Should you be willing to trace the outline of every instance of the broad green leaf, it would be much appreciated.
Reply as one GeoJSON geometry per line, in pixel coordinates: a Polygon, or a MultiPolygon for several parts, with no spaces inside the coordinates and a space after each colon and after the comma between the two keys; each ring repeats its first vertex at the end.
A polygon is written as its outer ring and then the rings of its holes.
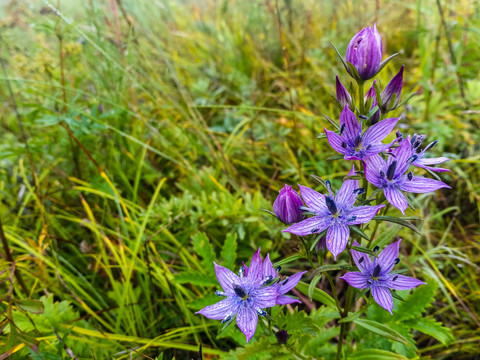
{"type": "Polygon", "coordinates": [[[235,233],[228,233],[226,237],[225,242],[221,251],[221,256],[223,260],[224,258],[224,262],[223,266],[228,267],[226,268],[231,268],[235,265],[237,246],[237,234],[235,233]]]}
{"type": "Polygon", "coordinates": [[[394,314],[394,319],[395,321],[410,319],[418,317],[433,301],[437,287],[436,282],[432,281],[426,285],[421,285],[414,290],[406,299],[405,301],[399,305],[398,310],[394,314]]]}
{"type": "MultiPolygon", "coordinates": [[[[325,292],[317,288],[315,288],[313,292],[312,297],[313,299],[333,308],[337,309],[336,303],[334,299],[329,295],[325,292]]],[[[309,289],[309,285],[303,282],[299,282],[296,287],[296,289],[303,293],[303,294],[308,296],[309,289]]]]}
{"type": "Polygon", "coordinates": [[[314,290],[319,281],[321,280],[322,274],[317,274],[319,275],[314,276],[311,281],[309,285],[308,292],[308,296],[311,302],[314,290]]]}
{"type": "Polygon", "coordinates": [[[24,299],[20,300],[18,299],[14,299],[14,303],[21,309],[30,313],[37,314],[42,314],[44,311],[44,305],[42,301],[38,300],[24,299]]]}
{"type": "Polygon", "coordinates": [[[440,341],[443,345],[447,345],[453,341],[454,337],[452,334],[451,329],[444,327],[441,323],[436,321],[433,318],[417,317],[406,322],[406,325],[425,334],[429,335],[440,341]]]}
{"type": "Polygon", "coordinates": [[[212,245],[209,240],[206,234],[202,233],[196,233],[192,238],[192,243],[194,248],[196,252],[202,259],[201,263],[209,273],[214,273],[214,268],[213,263],[215,259],[215,254],[212,245]]]}
{"type": "Polygon", "coordinates": [[[406,338],[396,331],[391,329],[386,325],[377,322],[372,320],[362,319],[357,319],[352,322],[368,330],[381,336],[401,343],[405,345],[410,346],[410,344],[406,338]]]}

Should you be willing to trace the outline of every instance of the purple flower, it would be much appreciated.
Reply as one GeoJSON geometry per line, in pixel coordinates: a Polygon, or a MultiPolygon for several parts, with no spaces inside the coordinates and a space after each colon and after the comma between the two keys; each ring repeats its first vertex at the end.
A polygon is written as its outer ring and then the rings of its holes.
{"type": "Polygon", "coordinates": [[[303,212],[299,208],[304,205],[302,200],[296,191],[292,189],[292,187],[286,184],[277,197],[273,205],[273,211],[281,221],[288,225],[294,223],[301,221],[303,218],[303,212]]]}
{"type": "Polygon", "coordinates": [[[411,145],[412,152],[412,156],[415,157],[411,164],[417,167],[427,169],[431,171],[442,172],[451,171],[448,169],[436,167],[431,167],[428,165],[436,165],[451,160],[446,157],[428,158],[424,158],[426,152],[432,148],[437,144],[437,140],[431,143],[422,150],[419,149],[423,141],[426,137],[424,135],[420,135],[414,134],[412,138],[408,137],[411,145]]]}
{"type": "Polygon", "coordinates": [[[381,105],[380,107],[382,112],[386,113],[396,108],[400,102],[401,95],[403,83],[403,74],[404,66],[402,66],[401,70],[397,73],[387,85],[386,87],[380,95],[381,99],[381,105]],[[395,99],[391,104],[393,98],[395,99]]]}
{"type": "MultiPolygon", "coordinates": [[[[327,184],[329,195],[323,195],[307,187],[299,185],[300,189],[301,195],[308,207],[309,211],[315,213],[315,216],[306,219],[287,228],[282,232],[289,232],[300,236],[304,236],[321,232],[328,228],[326,236],[328,249],[333,254],[335,259],[346,247],[350,232],[349,225],[356,225],[368,222],[376,215],[379,209],[386,205],[368,206],[362,206],[354,207],[357,195],[365,191],[364,189],[359,189],[359,180],[345,180],[335,197],[333,194],[329,182],[327,184]]],[[[347,176],[352,176],[356,175],[353,165],[347,176]]]]}
{"type": "Polygon", "coordinates": [[[332,131],[325,130],[327,136],[327,140],[334,150],[344,155],[345,160],[362,160],[383,151],[387,150],[397,139],[388,144],[383,144],[382,140],[388,136],[400,118],[389,118],[371,126],[363,133],[361,124],[357,119],[354,113],[346,105],[340,116],[340,135],[332,131]]]}
{"type": "Polygon", "coordinates": [[[272,284],[272,280],[276,277],[277,273],[273,267],[268,255],[264,262],[262,262],[259,248],[253,256],[249,267],[243,264],[238,276],[228,269],[214,263],[216,275],[219,282],[224,291],[217,291],[216,294],[220,296],[225,296],[226,298],[215,304],[206,307],[195,314],[201,314],[208,318],[218,320],[222,320],[222,323],[232,321],[236,317],[237,324],[240,329],[245,335],[248,343],[254,335],[257,327],[258,315],[262,316],[266,316],[267,314],[264,308],[272,307],[278,304],[286,304],[300,301],[283,295],[296,285],[304,272],[298,273],[279,283],[272,284]]]}
{"type": "MultiPolygon", "coordinates": [[[[306,271],[298,272],[293,275],[274,284],[273,284],[277,289],[278,296],[275,304],[282,305],[296,303],[300,303],[300,301],[285,295],[288,292],[296,286],[300,280],[303,275],[306,271]]],[[[268,253],[263,262],[263,279],[274,279],[278,277],[278,273],[281,267],[275,269],[269,257],[268,253]]],[[[249,272],[247,268],[245,273],[249,272]]]]}
{"type": "Polygon", "coordinates": [[[452,188],[441,181],[426,178],[419,176],[414,176],[412,172],[406,173],[410,165],[416,158],[412,154],[411,144],[409,139],[403,139],[398,147],[389,152],[390,155],[386,162],[379,154],[368,157],[364,161],[366,179],[372,184],[379,188],[382,188],[385,196],[388,202],[400,210],[404,215],[408,205],[407,200],[401,191],[416,193],[426,193],[435,191],[441,188],[452,188]]]}
{"type": "Polygon", "coordinates": [[[353,64],[362,80],[367,80],[373,77],[377,72],[379,70],[382,59],[382,41],[379,33],[375,23],[373,28],[367,27],[362,30],[351,39],[346,52],[345,60],[353,64]]]}
{"type": "MultiPolygon", "coordinates": [[[[369,100],[372,99],[372,103],[369,111],[370,111],[375,107],[377,106],[376,94],[374,85],[372,85],[372,86],[367,92],[364,98],[364,100],[368,103],[369,100]]],[[[373,125],[377,123],[380,120],[381,112],[382,111],[378,110],[370,117],[370,124],[373,125]]],[[[374,80],[372,84],[376,84],[376,80],[374,80]]]]}
{"type": "Polygon", "coordinates": [[[346,88],[344,86],[340,81],[338,76],[336,76],[336,97],[342,109],[348,104],[349,107],[352,107],[352,99],[346,88]]]}
{"type": "MultiPolygon", "coordinates": [[[[398,256],[400,240],[385,248],[372,262],[369,256],[364,253],[352,249],[351,254],[356,265],[361,272],[347,272],[341,279],[345,280],[350,285],[359,289],[370,289],[374,299],[379,305],[392,314],[393,304],[393,300],[392,295],[389,289],[400,290],[408,290],[417,286],[425,283],[420,280],[391,272],[395,264],[399,262],[398,256]]],[[[361,245],[355,242],[352,245],[359,246],[361,245]]]]}

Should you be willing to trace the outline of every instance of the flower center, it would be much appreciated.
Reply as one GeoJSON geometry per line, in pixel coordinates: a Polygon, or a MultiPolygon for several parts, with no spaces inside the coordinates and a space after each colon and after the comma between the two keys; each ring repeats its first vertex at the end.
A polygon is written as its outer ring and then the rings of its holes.
{"type": "Polygon", "coordinates": [[[248,293],[241,287],[237,285],[233,287],[233,289],[236,295],[244,300],[247,300],[248,298],[248,293]]]}

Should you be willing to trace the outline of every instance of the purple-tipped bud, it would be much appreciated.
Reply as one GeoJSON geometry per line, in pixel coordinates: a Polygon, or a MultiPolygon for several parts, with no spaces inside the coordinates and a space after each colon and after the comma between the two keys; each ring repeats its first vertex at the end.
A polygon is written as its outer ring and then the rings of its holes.
{"type": "Polygon", "coordinates": [[[376,27],[375,23],[373,28],[367,27],[362,30],[351,39],[346,52],[345,60],[353,64],[362,80],[367,80],[373,77],[377,72],[379,70],[382,59],[382,42],[381,37],[376,27]]]}
{"type": "MultiPolygon", "coordinates": [[[[374,84],[375,86],[376,80],[374,80],[373,83],[372,87],[368,90],[364,98],[367,104],[371,101],[371,104],[370,111],[376,106],[377,106],[376,94],[374,84]]],[[[380,119],[381,114],[380,110],[378,110],[371,116],[370,121],[371,125],[373,125],[377,123],[380,119]]]]}
{"type": "Polygon", "coordinates": [[[291,186],[286,185],[280,192],[273,205],[273,210],[279,219],[286,224],[291,224],[296,223],[303,220],[303,212],[299,208],[304,206],[303,201],[295,190],[293,190],[291,186]]]}
{"type": "Polygon", "coordinates": [[[344,86],[340,81],[338,76],[336,76],[336,96],[337,100],[341,106],[342,110],[344,108],[347,103],[351,108],[352,106],[352,99],[346,88],[344,86]]]}
{"type": "Polygon", "coordinates": [[[279,345],[286,344],[289,338],[289,335],[286,330],[280,330],[276,332],[275,335],[277,339],[277,341],[279,345]]]}
{"type": "Polygon", "coordinates": [[[382,112],[387,112],[392,110],[396,108],[400,102],[401,95],[403,83],[403,74],[404,66],[402,66],[401,70],[396,74],[388,84],[384,90],[381,94],[381,108],[382,112]]]}

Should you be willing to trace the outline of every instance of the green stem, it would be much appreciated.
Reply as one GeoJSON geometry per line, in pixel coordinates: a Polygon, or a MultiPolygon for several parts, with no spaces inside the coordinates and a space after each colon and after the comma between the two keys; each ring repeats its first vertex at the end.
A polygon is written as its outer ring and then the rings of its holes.
{"type": "Polygon", "coordinates": [[[332,291],[333,296],[337,306],[339,312],[342,317],[343,311],[338,298],[335,285],[332,278],[328,272],[325,272],[327,278],[330,284],[332,291]]]}
{"type": "Polygon", "coordinates": [[[358,99],[360,115],[364,115],[364,110],[365,112],[364,105],[364,81],[359,81],[357,82],[359,89],[359,101],[358,99]]]}

